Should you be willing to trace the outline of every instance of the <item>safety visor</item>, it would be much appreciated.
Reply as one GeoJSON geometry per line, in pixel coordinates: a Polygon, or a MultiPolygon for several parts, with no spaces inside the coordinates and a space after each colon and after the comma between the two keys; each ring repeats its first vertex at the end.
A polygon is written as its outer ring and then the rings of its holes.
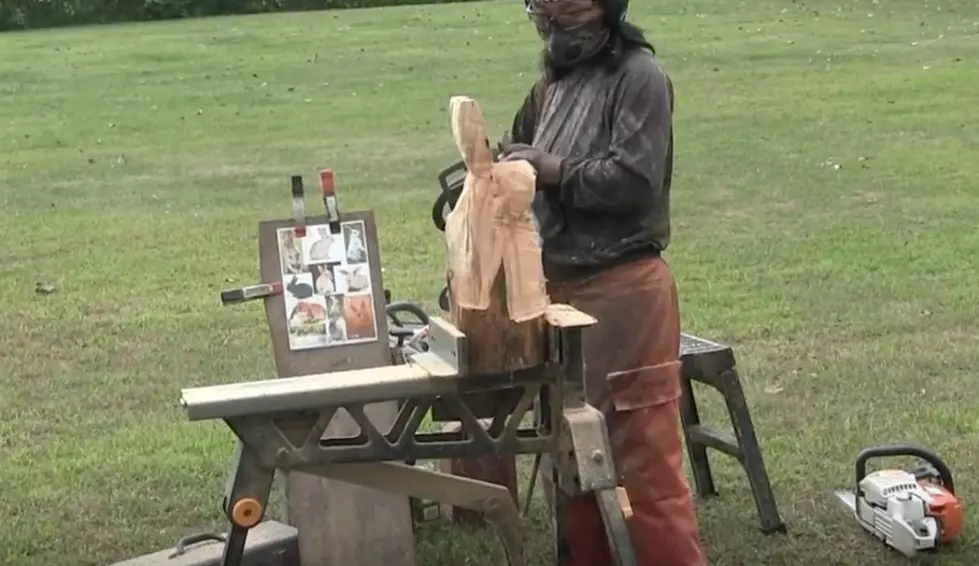
{"type": "Polygon", "coordinates": [[[566,1],[550,1],[530,0],[526,5],[526,13],[540,31],[558,28],[566,31],[570,31],[584,26],[593,21],[601,15],[601,7],[596,3],[578,0],[566,1]]]}

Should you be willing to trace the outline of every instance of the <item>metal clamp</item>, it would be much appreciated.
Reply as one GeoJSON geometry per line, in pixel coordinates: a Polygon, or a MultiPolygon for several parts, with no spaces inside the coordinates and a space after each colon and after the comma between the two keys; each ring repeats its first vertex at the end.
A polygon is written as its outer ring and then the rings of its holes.
{"type": "Polygon", "coordinates": [[[334,182],[334,176],[332,170],[328,169],[324,169],[320,171],[320,184],[325,213],[331,234],[337,234],[341,232],[341,220],[336,192],[334,182]]]}
{"type": "Polygon", "coordinates": [[[296,237],[304,237],[306,234],[306,221],[304,197],[303,179],[301,175],[292,175],[291,180],[292,206],[294,225],[294,229],[296,237]]]}

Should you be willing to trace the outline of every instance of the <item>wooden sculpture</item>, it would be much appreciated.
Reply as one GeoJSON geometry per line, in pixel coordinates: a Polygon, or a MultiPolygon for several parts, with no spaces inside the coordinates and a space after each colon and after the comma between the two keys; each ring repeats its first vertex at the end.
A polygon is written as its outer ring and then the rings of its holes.
{"type": "Polygon", "coordinates": [[[447,218],[445,231],[448,247],[448,284],[454,324],[469,337],[469,368],[471,373],[497,373],[536,365],[545,361],[546,349],[543,314],[549,304],[541,261],[541,253],[531,208],[535,191],[536,173],[532,166],[524,161],[494,163],[479,105],[469,97],[457,96],[450,100],[451,124],[454,138],[468,170],[463,189],[456,205],[447,218]]]}
{"type": "MultiPolygon", "coordinates": [[[[525,161],[494,163],[480,109],[475,100],[458,95],[450,100],[451,123],[453,136],[468,170],[461,195],[446,221],[447,275],[453,323],[468,337],[468,368],[472,374],[494,374],[535,366],[545,361],[547,350],[544,313],[549,303],[541,262],[541,253],[531,209],[536,180],[535,169],[525,161]]],[[[517,504],[518,494],[515,458],[511,453],[473,458],[455,458],[443,464],[450,473],[507,486],[517,504]]],[[[515,404],[516,398],[504,390],[466,396],[465,402],[486,427],[501,404],[515,404]]],[[[436,402],[432,408],[433,421],[449,421],[442,427],[445,432],[460,430],[458,417],[436,402]]],[[[479,524],[483,522],[481,514],[457,508],[450,511],[454,521],[479,524]]]]}

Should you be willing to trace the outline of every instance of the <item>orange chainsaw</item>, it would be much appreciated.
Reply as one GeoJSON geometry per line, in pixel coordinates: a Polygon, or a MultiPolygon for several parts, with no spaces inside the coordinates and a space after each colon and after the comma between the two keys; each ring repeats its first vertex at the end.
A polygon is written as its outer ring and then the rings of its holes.
{"type": "Polygon", "coordinates": [[[912,557],[922,550],[931,550],[959,536],[964,524],[964,513],[962,504],[955,495],[953,480],[949,468],[939,456],[931,451],[917,446],[896,445],[863,449],[858,455],[855,466],[856,478],[856,491],[838,490],[835,495],[853,514],[862,527],[905,556],[912,557]],[[867,461],[873,457],[914,456],[924,461],[921,465],[908,469],[884,469],[867,474],[867,461]]]}

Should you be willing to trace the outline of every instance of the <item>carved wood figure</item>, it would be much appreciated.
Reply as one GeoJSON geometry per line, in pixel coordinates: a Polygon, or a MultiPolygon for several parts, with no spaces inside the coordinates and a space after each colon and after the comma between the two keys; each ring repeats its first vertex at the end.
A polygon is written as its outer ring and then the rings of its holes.
{"type": "MultiPolygon", "coordinates": [[[[454,139],[468,170],[461,196],[446,220],[447,258],[447,277],[453,323],[468,337],[468,370],[474,374],[495,374],[534,366],[545,362],[547,350],[544,314],[549,302],[545,287],[540,249],[531,210],[537,174],[529,163],[521,161],[494,164],[480,108],[474,100],[459,96],[450,100],[451,123],[454,139]]],[[[452,459],[447,466],[452,473],[506,486],[517,500],[515,457],[511,454],[465,459],[452,459]]],[[[501,404],[514,402],[514,398],[504,391],[467,396],[465,402],[481,420],[492,418],[501,404]]],[[[435,403],[432,410],[434,421],[450,421],[442,430],[458,430],[457,416],[435,403]]],[[[482,517],[462,509],[451,509],[453,520],[478,524],[482,517]]]]}
{"type": "Polygon", "coordinates": [[[531,210],[537,174],[529,163],[522,161],[494,163],[480,106],[469,97],[457,96],[450,100],[451,123],[454,139],[468,170],[463,190],[456,205],[447,218],[445,231],[448,247],[448,283],[454,324],[470,338],[468,367],[472,373],[494,373],[534,366],[545,361],[546,350],[543,314],[549,304],[541,261],[541,254],[531,210]]]}

